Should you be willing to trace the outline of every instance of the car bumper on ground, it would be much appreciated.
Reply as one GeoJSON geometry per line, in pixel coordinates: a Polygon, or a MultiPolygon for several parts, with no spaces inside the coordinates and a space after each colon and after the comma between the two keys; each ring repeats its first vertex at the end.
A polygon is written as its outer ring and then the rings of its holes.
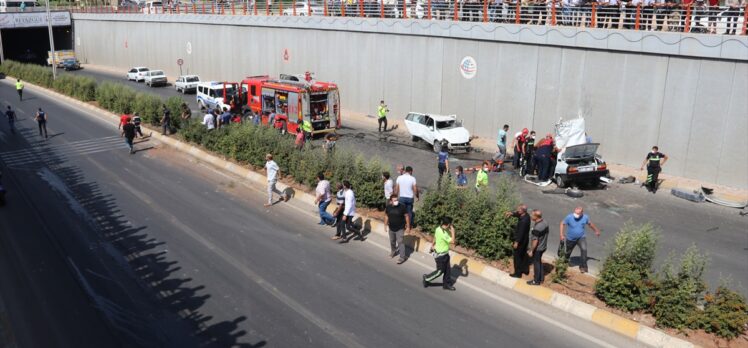
{"type": "Polygon", "coordinates": [[[565,182],[595,182],[599,181],[600,177],[608,176],[609,170],[605,169],[605,170],[592,171],[588,172],[581,172],[569,174],[558,174],[563,178],[565,182]]]}

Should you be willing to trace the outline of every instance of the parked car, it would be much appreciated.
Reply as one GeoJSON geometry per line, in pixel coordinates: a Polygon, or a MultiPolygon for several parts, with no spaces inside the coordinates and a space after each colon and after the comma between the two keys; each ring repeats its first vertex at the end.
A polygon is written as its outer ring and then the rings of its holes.
{"type": "Polygon", "coordinates": [[[79,62],[74,58],[63,59],[61,66],[66,71],[78,70],[81,69],[79,62]]]}
{"type": "Polygon", "coordinates": [[[596,143],[588,143],[576,145],[566,147],[557,157],[554,173],[554,178],[558,187],[563,188],[575,184],[581,184],[585,183],[596,184],[600,182],[600,178],[608,176],[609,172],[606,164],[597,152],[600,144],[596,143]]]}
{"type": "Polygon", "coordinates": [[[237,90],[237,85],[234,83],[211,81],[203,81],[198,83],[196,93],[196,98],[199,109],[211,109],[217,107],[221,109],[231,107],[228,103],[228,96],[234,95],[237,90]]]}
{"type": "Polygon", "coordinates": [[[167,78],[165,74],[162,70],[151,70],[146,72],[144,78],[144,83],[150,87],[161,85],[167,85],[167,78]]]}
{"type": "Polygon", "coordinates": [[[127,79],[130,81],[135,81],[137,82],[144,81],[145,75],[145,73],[149,71],[149,68],[145,67],[133,67],[128,71],[127,75],[127,79]]]}
{"type": "MultiPolygon", "coordinates": [[[[295,16],[308,16],[310,12],[309,13],[309,8],[311,5],[311,16],[324,16],[324,10],[323,6],[317,3],[313,2],[296,2],[295,7],[295,16]]],[[[293,6],[288,8],[284,8],[282,15],[285,16],[290,16],[294,15],[294,10],[293,6]]]]}
{"type": "Polygon", "coordinates": [[[200,81],[199,76],[195,75],[183,75],[179,76],[175,82],[175,88],[177,92],[184,94],[188,92],[196,92],[197,86],[200,81]]]}
{"type": "Polygon", "coordinates": [[[456,115],[433,115],[414,112],[410,112],[405,119],[405,124],[414,141],[422,140],[431,146],[435,152],[439,152],[444,144],[450,152],[459,151],[463,151],[468,152],[472,150],[469,131],[462,126],[462,122],[458,120],[456,115]]]}

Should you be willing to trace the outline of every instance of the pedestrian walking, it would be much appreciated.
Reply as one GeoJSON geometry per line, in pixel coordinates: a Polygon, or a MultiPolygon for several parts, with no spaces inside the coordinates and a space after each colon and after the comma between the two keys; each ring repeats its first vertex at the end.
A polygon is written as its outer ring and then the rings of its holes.
{"type": "Polygon", "coordinates": [[[318,206],[319,210],[320,220],[319,225],[332,225],[335,219],[331,214],[327,212],[327,208],[332,200],[330,182],[326,180],[323,172],[319,172],[317,175],[318,183],[315,191],[316,193],[316,197],[315,202],[318,206]]]}
{"type": "Polygon", "coordinates": [[[15,127],[16,115],[11,106],[9,104],[5,113],[9,123],[9,127],[12,134],[15,134],[15,127]]]}
{"type": "Polygon", "coordinates": [[[129,122],[131,118],[130,114],[124,113],[120,115],[120,118],[118,126],[118,130],[121,130],[123,126],[129,122]]]}
{"type": "Polygon", "coordinates": [[[489,168],[488,163],[483,163],[482,168],[476,172],[476,180],[475,189],[479,192],[488,187],[488,172],[489,168]]]}
{"type": "Polygon", "coordinates": [[[668,160],[668,156],[660,152],[658,146],[653,146],[651,152],[647,154],[644,161],[641,166],[640,170],[643,170],[646,163],[647,169],[647,178],[644,184],[649,192],[655,193],[657,189],[658,181],[658,177],[662,167],[666,162],[668,160]]]}
{"type": "Polygon", "coordinates": [[[539,285],[543,283],[544,279],[544,273],[542,259],[542,255],[547,249],[547,240],[549,232],[549,224],[543,219],[541,211],[536,209],[531,212],[530,217],[534,224],[531,233],[531,243],[528,255],[532,262],[533,268],[533,280],[526,282],[530,285],[539,285]]]}
{"type": "Polygon", "coordinates": [[[388,203],[385,209],[385,214],[384,227],[389,236],[391,252],[389,256],[392,258],[399,254],[397,264],[401,264],[407,260],[404,239],[404,234],[410,232],[410,218],[406,208],[398,202],[398,195],[392,194],[388,203]]]}
{"type": "Polygon", "coordinates": [[[385,205],[385,207],[387,203],[392,195],[394,191],[394,183],[392,179],[390,177],[390,173],[387,171],[383,171],[382,174],[383,185],[385,201],[384,199],[385,205]]]}
{"type": "Polygon", "coordinates": [[[435,229],[434,238],[434,243],[431,249],[431,252],[435,259],[436,266],[436,270],[428,274],[422,275],[422,283],[424,287],[428,287],[438,277],[442,276],[442,285],[443,289],[452,291],[456,290],[453,284],[451,276],[451,269],[449,251],[450,245],[454,245],[456,241],[455,234],[455,230],[452,224],[452,219],[448,217],[442,217],[440,226],[435,229]]]}
{"type": "Polygon", "coordinates": [[[273,194],[276,193],[280,196],[279,201],[281,202],[286,199],[286,194],[280,191],[276,188],[277,181],[280,176],[280,168],[274,160],[272,154],[267,154],[265,167],[268,185],[267,189],[268,197],[268,202],[263,206],[267,207],[273,205],[273,194]]]}
{"type": "Polygon", "coordinates": [[[560,238],[562,242],[565,241],[566,247],[566,259],[570,260],[571,254],[576,246],[579,245],[581,254],[580,272],[584,273],[588,273],[587,256],[587,244],[585,232],[585,227],[589,225],[589,226],[599,238],[600,234],[600,231],[597,226],[591,222],[589,216],[584,214],[583,207],[579,206],[575,208],[574,212],[566,216],[560,224],[560,238]]]}
{"type": "Polygon", "coordinates": [[[506,141],[507,133],[509,129],[509,125],[505,124],[498,132],[497,141],[498,152],[494,155],[493,159],[496,165],[498,170],[500,170],[502,166],[506,156],[506,141]]]}
{"type": "Polygon", "coordinates": [[[343,215],[345,208],[345,189],[342,183],[340,181],[336,186],[336,208],[332,215],[335,217],[335,222],[333,225],[336,229],[336,233],[331,239],[335,240],[339,240],[344,236],[345,232],[345,224],[343,220],[343,215]]]}
{"type": "Polygon", "coordinates": [[[458,166],[457,165],[455,174],[456,176],[456,184],[457,188],[466,188],[468,183],[468,179],[466,174],[464,173],[464,169],[462,166],[458,166]]]}
{"type": "Polygon", "coordinates": [[[135,130],[137,134],[141,138],[145,137],[144,136],[141,128],[142,121],[141,117],[137,114],[134,114],[132,118],[132,122],[135,127],[135,130]]]}
{"type": "Polygon", "coordinates": [[[378,132],[382,132],[384,128],[385,133],[387,129],[387,114],[389,110],[387,106],[384,101],[385,100],[381,100],[379,105],[378,108],[378,132]],[[384,126],[383,128],[381,127],[384,126]]]}
{"type": "Polygon", "coordinates": [[[170,136],[171,134],[170,122],[171,120],[171,113],[169,109],[164,104],[163,109],[163,116],[161,120],[162,134],[162,135],[166,135],[167,131],[170,136]]]}
{"type": "Polygon", "coordinates": [[[438,166],[437,164],[438,169],[439,179],[438,184],[440,188],[441,185],[441,181],[445,172],[448,172],[449,168],[449,162],[448,157],[449,159],[448,149],[447,145],[442,145],[441,149],[437,156],[438,166]]]}
{"type": "Polygon", "coordinates": [[[412,174],[413,170],[411,166],[407,166],[404,173],[397,178],[394,192],[399,198],[399,202],[405,205],[409,215],[411,224],[414,224],[414,216],[413,209],[414,201],[419,201],[419,192],[417,186],[416,178],[412,174]]]}
{"type": "Polygon", "coordinates": [[[349,231],[353,231],[354,233],[358,234],[359,239],[363,241],[363,234],[361,230],[355,228],[353,222],[354,217],[356,209],[356,205],[355,194],[352,188],[351,183],[347,180],[343,180],[344,196],[344,209],[342,218],[343,220],[344,227],[342,231],[343,233],[341,237],[340,242],[347,241],[346,236],[349,231]]]}
{"type": "Polygon", "coordinates": [[[16,81],[15,85],[19,98],[20,101],[24,100],[23,99],[23,95],[24,85],[20,78],[16,81]]]}
{"type": "Polygon", "coordinates": [[[130,155],[135,153],[134,146],[134,140],[136,133],[136,126],[132,123],[130,118],[128,117],[125,124],[122,127],[121,137],[124,137],[129,150],[130,155]]]}
{"type": "Polygon", "coordinates": [[[513,235],[512,252],[513,256],[514,272],[509,276],[520,279],[523,274],[529,274],[527,258],[527,253],[529,241],[530,223],[530,218],[527,212],[527,206],[524,204],[520,204],[514,212],[506,212],[505,217],[514,217],[518,219],[513,235]]]}
{"type": "Polygon", "coordinates": [[[37,112],[35,116],[35,120],[38,124],[39,134],[39,136],[45,135],[44,136],[46,140],[48,137],[46,124],[48,119],[47,114],[43,111],[41,107],[39,107],[37,112]]]}

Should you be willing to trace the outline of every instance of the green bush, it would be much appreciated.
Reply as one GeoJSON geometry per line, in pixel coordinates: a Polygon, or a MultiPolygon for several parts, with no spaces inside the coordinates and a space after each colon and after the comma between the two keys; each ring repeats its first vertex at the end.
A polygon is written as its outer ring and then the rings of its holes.
{"type": "Polygon", "coordinates": [[[699,313],[697,326],[709,333],[713,333],[720,337],[727,339],[733,339],[741,335],[745,332],[748,325],[748,307],[744,296],[737,292],[729,289],[726,284],[721,284],[714,293],[705,295],[705,299],[704,310],[699,313]]]}
{"type": "Polygon", "coordinates": [[[555,259],[554,268],[554,272],[551,277],[551,281],[554,283],[564,283],[568,277],[567,273],[569,265],[569,262],[565,254],[563,254],[555,259]]]}
{"type": "Polygon", "coordinates": [[[650,302],[650,291],[652,287],[651,274],[652,266],[655,256],[658,234],[651,224],[636,225],[627,222],[615,236],[612,249],[604,262],[599,277],[594,286],[596,296],[610,306],[631,312],[647,308],[650,302]]]}
{"type": "Polygon", "coordinates": [[[666,263],[659,277],[658,287],[655,292],[654,301],[652,312],[655,317],[658,326],[671,328],[682,329],[687,327],[698,328],[698,315],[697,308],[698,302],[706,289],[706,285],[703,280],[703,276],[709,258],[700,254],[693,245],[686,251],[681,260],[680,270],[676,273],[672,264],[672,255],[666,263]]]}
{"type": "Polygon", "coordinates": [[[266,153],[272,153],[283,174],[290,176],[297,182],[313,187],[316,183],[316,174],[323,171],[328,179],[333,183],[349,180],[355,192],[357,203],[361,206],[373,208],[378,206],[383,202],[382,193],[381,173],[385,167],[378,159],[365,158],[350,151],[338,150],[329,154],[318,148],[313,148],[308,145],[302,150],[296,150],[293,137],[279,134],[275,129],[263,126],[256,126],[248,123],[231,125],[218,130],[208,131],[198,122],[189,122],[181,131],[182,137],[187,141],[201,145],[207,149],[237,161],[257,167],[264,167],[266,153]]]}
{"type": "Polygon", "coordinates": [[[484,190],[479,193],[472,189],[457,188],[453,182],[446,180],[442,183],[440,189],[432,188],[424,196],[417,212],[416,221],[424,232],[432,233],[439,224],[439,219],[443,216],[449,216],[453,218],[454,223],[457,234],[457,244],[475,250],[480,256],[492,260],[502,259],[511,255],[511,235],[513,226],[516,222],[516,218],[506,218],[503,212],[513,210],[519,201],[514,186],[506,178],[500,178],[497,191],[484,190]]]}
{"type": "Polygon", "coordinates": [[[158,126],[163,115],[163,102],[159,97],[148,93],[140,92],[136,94],[133,105],[133,112],[141,116],[144,123],[158,126]]]}
{"type": "Polygon", "coordinates": [[[164,103],[171,113],[171,126],[178,129],[182,127],[181,116],[182,110],[182,106],[185,102],[181,97],[177,96],[173,96],[168,98],[164,103]]]}

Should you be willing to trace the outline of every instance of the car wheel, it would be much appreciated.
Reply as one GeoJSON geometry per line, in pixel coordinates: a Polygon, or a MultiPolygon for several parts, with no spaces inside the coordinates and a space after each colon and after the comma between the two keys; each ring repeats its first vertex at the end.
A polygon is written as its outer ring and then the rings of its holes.
{"type": "Polygon", "coordinates": [[[558,175],[555,178],[557,187],[560,188],[564,188],[566,187],[568,183],[564,180],[562,176],[558,175]]]}
{"type": "Polygon", "coordinates": [[[416,136],[413,136],[411,137],[413,142],[417,142],[421,139],[420,138],[416,136]]]}

